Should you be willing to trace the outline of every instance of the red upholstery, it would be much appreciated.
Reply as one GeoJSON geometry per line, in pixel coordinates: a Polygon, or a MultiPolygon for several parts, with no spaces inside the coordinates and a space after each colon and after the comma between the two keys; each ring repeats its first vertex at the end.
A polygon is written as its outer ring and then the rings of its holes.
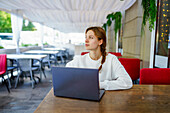
{"type": "MultiPolygon", "coordinates": [[[[117,52],[107,52],[114,55],[118,57],[123,55],[120,54],[122,53],[117,52]]],[[[82,52],[81,55],[83,55],[88,53],[90,52],[82,52]]]]}
{"type": "Polygon", "coordinates": [[[85,55],[86,54],[90,52],[82,52],[81,55],[85,55]]]}
{"type": "Polygon", "coordinates": [[[107,52],[114,55],[118,57],[122,56],[120,52],[107,52]]]}
{"type": "MultiPolygon", "coordinates": [[[[1,76],[4,81],[8,91],[10,94],[10,91],[6,81],[4,78],[4,73],[6,72],[7,68],[7,58],[6,54],[0,54],[0,78],[1,76]]],[[[9,79],[8,78],[8,80],[9,80],[9,79]]]]}
{"type": "Polygon", "coordinates": [[[124,67],[127,72],[130,76],[133,81],[137,80],[139,78],[140,72],[140,59],[135,58],[131,59],[133,58],[119,58],[119,60],[124,67]]]}
{"type": "Polygon", "coordinates": [[[6,72],[7,66],[7,58],[6,54],[0,54],[0,75],[4,74],[6,72]]]}
{"type": "Polygon", "coordinates": [[[158,85],[165,84],[163,85],[167,84],[170,85],[170,68],[144,68],[140,70],[140,84],[151,84],[158,85]]]}

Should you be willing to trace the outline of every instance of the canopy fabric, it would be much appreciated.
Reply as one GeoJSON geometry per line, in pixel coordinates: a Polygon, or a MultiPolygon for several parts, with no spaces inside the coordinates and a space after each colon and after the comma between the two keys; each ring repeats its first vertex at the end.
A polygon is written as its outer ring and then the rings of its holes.
{"type": "Polygon", "coordinates": [[[17,45],[16,52],[18,55],[20,52],[19,46],[20,38],[20,33],[22,29],[23,20],[22,16],[22,12],[21,12],[17,10],[16,10],[15,14],[17,15],[11,14],[12,27],[13,35],[13,36],[16,41],[16,47],[17,45]]]}
{"type": "Polygon", "coordinates": [[[0,0],[0,10],[2,10],[6,11],[10,13],[14,13],[15,15],[15,10],[17,10],[22,11],[23,15],[23,18],[27,19],[33,22],[37,22],[48,26],[56,29],[62,32],[84,32],[85,29],[90,26],[102,26],[107,21],[106,17],[109,13],[126,10],[127,9],[134,4],[136,0],[0,0]]]}

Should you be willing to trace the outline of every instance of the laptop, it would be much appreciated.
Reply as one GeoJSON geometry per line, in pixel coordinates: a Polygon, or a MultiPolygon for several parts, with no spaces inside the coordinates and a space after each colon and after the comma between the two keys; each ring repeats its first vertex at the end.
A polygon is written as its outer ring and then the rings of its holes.
{"type": "Polygon", "coordinates": [[[63,67],[52,67],[52,75],[54,94],[55,96],[64,97],[74,98],[81,99],[97,101],[101,101],[100,100],[104,94],[105,90],[100,90],[99,87],[99,77],[98,79],[99,74],[98,69],[77,68],[63,67]]]}

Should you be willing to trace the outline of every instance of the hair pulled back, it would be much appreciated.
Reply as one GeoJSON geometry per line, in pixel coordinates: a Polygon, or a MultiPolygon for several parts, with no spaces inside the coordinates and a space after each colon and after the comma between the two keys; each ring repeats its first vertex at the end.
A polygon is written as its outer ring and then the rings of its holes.
{"type": "Polygon", "coordinates": [[[102,59],[100,67],[98,68],[99,70],[99,72],[102,68],[102,66],[106,59],[106,53],[107,55],[106,50],[106,33],[104,29],[100,27],[90,27],[86,29],[85,33],[87,34],[88,31],[91,30],[93,31],[95,35],[98,39],[99,40],[103,40],[103,42],[100,46],[100,50],[102,54],[102,59]]]}

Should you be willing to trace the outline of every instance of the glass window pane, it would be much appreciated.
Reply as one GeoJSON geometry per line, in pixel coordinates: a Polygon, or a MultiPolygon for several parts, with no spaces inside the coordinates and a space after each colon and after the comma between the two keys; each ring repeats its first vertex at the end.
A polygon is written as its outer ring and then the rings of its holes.
{"type": "MultiPolygon", "coordinates": [[[[156,51],[155,55],[165,57],[169,57],[170,45],[170,0],[159,0],[158,7],[159,7],[158,10],[159,8],[158,13],[157,24],[156,45],[156,51]]],[[[157,62],[156,60],[155,62],[157,62]]]]}

